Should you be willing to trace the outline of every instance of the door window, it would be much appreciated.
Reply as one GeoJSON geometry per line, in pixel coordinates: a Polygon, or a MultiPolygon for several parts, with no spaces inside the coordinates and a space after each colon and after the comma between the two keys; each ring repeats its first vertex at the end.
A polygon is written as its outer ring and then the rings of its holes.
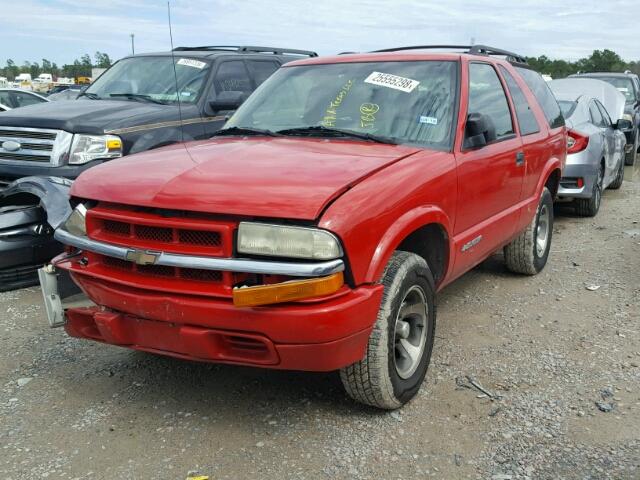
{"type": "Polygon", "coordinates": [[[515,67],[517,71],[530,89],[540,105],[548,121],[551,128],[561,127],[565,124],[564,119],[557,101],[547,84],[540,74],[527,68],[519,67],[515,67]]]}
{"type": "Polygon", "coordinates": [[[517,120],[520,128],[521,135],[527,135],[540,132],[540,128],[528,102],[525,95],[517,83],[515,79],[507,69],[502,66],[499,66],[501,72],[505,80],[515,107],[517,120]]]}
{"type": "Polygon", "coordinates": [[[514,134],[512,119],[507,99],[504,90],[495,70],[491,65],[484,63],[471,63],[469,66],[469,99],[468,114],[478,113],[486,115],[492,120],[496,130],[496,135],[498,140],[514,134]]]}
{"type": "Polygon", "coordinates": [[[592,123],[597,126],[600,127],[604,127],[604,120],[594,100],[589,105],[589,109],[592,123]]]}
{"type": "Polygon", "coordinates": [[[277,62],[267,61],[251,60],[247,60],[247,66],[256,86],[257,87],[273,74],[280,66],[277,62]]]}
{"type": "Polygon", "coordinates": [[[612,125],[611,119],[606,109],[605,108],[599,101],[595,100],[596,105],[600,112],[603,119],[603,126],[608,127],[612,125]]]}
{"type": "Polygon", "coordinates": [[[35,104],[44,102],[45,101],[36,96],[25,93],[19,92],[11,92],[11,96],[13,97],[15,108],[22,107],[35,104]]]}
{"type": "Polygon", "coordinates": [[[243,61],[240,60],[222,62],[215,76],[214,81],[214,87],[217,92],[230,91],[240,91],[249,94],[253,88],[247,71],[243,61]]]}

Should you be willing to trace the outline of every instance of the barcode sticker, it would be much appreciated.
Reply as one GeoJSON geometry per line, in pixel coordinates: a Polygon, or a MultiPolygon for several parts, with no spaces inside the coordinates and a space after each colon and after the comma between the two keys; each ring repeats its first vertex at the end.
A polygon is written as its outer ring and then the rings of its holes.
{"type": "Polygon", "coordinates": [[[386,87],[409,93],[415,89],[420,83],[419,81],[386,73],[377,72],[373,71],[363,82],[386,87]]]}
{"type": "Polygon", "coordinates": [[[184,58],[180,58],[176,63],[179,65],[189,66],[195,68],[202,69],[206,66],[206,62],[202,62],[197,60],[184,58]]]}

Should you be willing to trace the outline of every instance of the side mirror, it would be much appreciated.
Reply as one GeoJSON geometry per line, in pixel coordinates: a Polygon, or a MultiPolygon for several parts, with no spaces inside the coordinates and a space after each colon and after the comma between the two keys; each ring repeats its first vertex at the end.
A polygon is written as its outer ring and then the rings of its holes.
{"type": "Polygon", "coordinates": [[[465,130],[465,139],[464,144],[465,148],[481,148],[494,141],[498,138],[497,137],[494,123],[490,117],[484,114],[478,113],[472,113],[468,115],[465,130]]]}
{"type": "Polygon", "coordinates": [[[614,126],[616,128],[614,129],[623,130],[630,130],[634,127],[631,121],[627,119],[619,119],[614,126]]]}
{"type": "Polygon", "coordinates": [[[239,91],[223,91],[218,94],[215,100],[210,101],[209,104],[210,109],[214,112],[229,110],[235,110],[242,104],[246,97],[246,93],[239,91]]]}

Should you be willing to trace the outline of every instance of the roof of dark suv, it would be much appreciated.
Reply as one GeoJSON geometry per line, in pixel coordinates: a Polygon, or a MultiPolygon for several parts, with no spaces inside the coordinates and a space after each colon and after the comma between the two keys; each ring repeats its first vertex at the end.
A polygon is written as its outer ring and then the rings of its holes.
{"type": "Polygon", "coordinates": [[[182,54],[188,53],[189,56],[210,58],[223,55],[236,54],[251,54],[285,56],[301,57],[318,57],[317,53],[313,51],[273,47],[255,46],[201,46],[187,47],[182,46],[174,48],[172,51],[145,53],[134,56],[165,56],[173,53],[182,54]]]}

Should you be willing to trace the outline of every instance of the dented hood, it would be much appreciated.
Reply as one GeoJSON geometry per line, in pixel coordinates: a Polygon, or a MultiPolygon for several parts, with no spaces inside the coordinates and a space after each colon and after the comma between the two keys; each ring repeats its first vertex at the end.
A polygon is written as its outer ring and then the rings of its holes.
{"type": "Polygon", "coordinates": [[[109,162],[86,171],[73,184],[71,195],[82,198],[138,206],[206,212],[210,213],[312,220],[319,216],[328,203],[363,178],[419,150],[411,147],[338,139],[264,138],[245,138],[233,137],[172,146],[109,162]]]}

